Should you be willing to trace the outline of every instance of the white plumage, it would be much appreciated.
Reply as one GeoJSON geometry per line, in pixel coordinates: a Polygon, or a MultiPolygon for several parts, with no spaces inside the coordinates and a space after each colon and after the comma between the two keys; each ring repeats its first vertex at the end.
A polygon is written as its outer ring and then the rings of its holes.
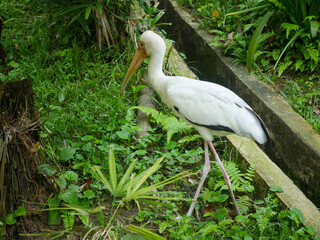
{"type": "MultiPolygon", "coordinates": [[[[205,164],[202,177],[194,199],[196,201],[204,181],[210,169],[210,164],[208,154],[208,145],[209,145],[223,173],[226,182],[229,188],[238,214],[239,210],[234,197],[229,178],[223,167],[221,162],[211,142],[213,139],[213,135],[220,136],[225,136],[231,134],[235,134],[253,139],[261,144],[265,143],[269,137],[266,127],[260,117],[253,111],[249,105],[233,92],[223,86],[213,83],[176,76],[166,76],[162,70],[162,65],[166,48],[164,40],[158,35],[151,31],[146,31],[141,36],[138,48],[134,56],[124,80],[121,92],[123,92],[131,77],[146,57],[150,57],[148,68],[148,76],[153,87],[167,106],[179,117],[189,123],[198,131],[205,141],[205,164]]],[[[188,212],[188,216],[192,214],[195,202],[193,202],[188,212]]]]}

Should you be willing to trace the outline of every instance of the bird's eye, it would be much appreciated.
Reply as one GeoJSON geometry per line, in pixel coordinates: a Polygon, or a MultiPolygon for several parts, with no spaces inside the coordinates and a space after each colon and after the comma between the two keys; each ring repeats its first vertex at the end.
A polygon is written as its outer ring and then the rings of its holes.
{"type": "Polygon", "coordinates": [[[144,47],[144,43],[142,42],[140,42],[140,47],[144,47]]]}

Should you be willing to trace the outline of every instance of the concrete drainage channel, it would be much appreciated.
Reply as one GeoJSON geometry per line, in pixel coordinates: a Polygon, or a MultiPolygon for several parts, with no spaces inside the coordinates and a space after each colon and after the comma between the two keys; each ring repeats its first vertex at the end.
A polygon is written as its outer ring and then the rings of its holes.
{"type": "MultiPolygon", "coordinates": [[[[274,143],[266,146],[261,150],[253,141],[235,136],[228,137],[229,141],[237,148],[246,164],[253,164],[258,175],[256,180],[259,197],[263,197],[270,185],[277,185],[285,191],[277,194],[284,205],[290,208],[298,208],[303,214],[306,223],[315,227],[316,231],[320,234],[320,213],[316,206],[307,198],[305,194],[320,207],[320,136],[308,123],[292,110],[285,100],[264,83],[260,81],[255,77],[247,74],[246,69],[242,66],[235,66],[229,58],[223,57],[220,51],[210,46],[211,35],[202,30],[196,30],[199,24],[192,22],[192,17],[175,3],[170,0],[161,0],[160,7],[166,12],[162,19],[163,22],[172,23],[172,26],[163,26],[169,37],[176,41],[176,47],[186,54],[188,61],[193,62],[190,67],[195,67],[200,73],[200,79],[210,79],[233,90],[249,104],[262,117],[271,133],[274,143]]],[[[182,72],[174,74],[197,78],[189,69],[177,54],[172,54],[171,61],[175,64],[174,68],[182,72]]]]}

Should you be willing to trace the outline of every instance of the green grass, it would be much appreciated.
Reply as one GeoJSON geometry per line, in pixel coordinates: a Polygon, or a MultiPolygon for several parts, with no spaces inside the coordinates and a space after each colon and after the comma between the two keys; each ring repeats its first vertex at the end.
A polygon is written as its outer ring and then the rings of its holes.
{"type": "MultiPolygon", "coordinates": [[[[252,182],[254,169],[244,169],[233,163],[238,161],[237,157],[231,156],[234,151],[223,141],[217,138],[216,143],[219,154],[234,181],[236,196],[240,198],[240,207],[244,215],[234,219],[228,193],[219,169],[213,160],[208,180],[200,198],[208,204],[206,208],[211,210],[202,216],[200,220],[190,217],[176,218],[180,215],[184,215],[190,204],[189,202],[176,202],[168,200],[161,205],[156,205],[138,200],[141,212],[133,204],[122,201],[121,197],[113,197],[100,180],[93,172],[91,167],[97,165],[101,167],[101,176],[109,176],[110,171],[116,172],[117,178],[130,180],[125,173],[128,168],[138,175],[156,163],[158,159],[166,155],[161,168],[153,173],[140,187],[147,189],[152,185],[159,185],[161,192],[170,191],[174,197],[188,199],[195,193],[189,187],[196,187],[186,181],[180,182],[164,187],[160,183],[184,171],[197,172],[204,164],[203,144],[192,130],[176,131],[168,140],[166,132],[153,120],[150,135],[140,139],[135,138],[135,133],[140,129],[137,125],[134,111],[128,109],[137,104],[137,92],[129,89],[125,96],[120,95],[120,85],[128,66],[133,53],[133,46],[129,39],[124,39],[126,48],[121,49],[116,47],[100,50],[93,44],[75,41],[70,44],[63,44],[56,36],[55,28],[48,28],[49,21],[41,11],[11,1],[10,10],[6,12],[6,26],[2,38],[4,47],[8,53],[9,73],[0,76],[3,81],[14,81],[25,78],[32,79],[35,96],[36,110],[40,110],[42,148],[38,149],[45,164],[39,165],[39,173],[48,175],[60,188],[60,192],[53,195],[44,211],[48,211],[48,222],[60,224],[60,230],[35,233],[44,236],[66,236],[75,231],[82,231],[82,238],[90,230],[97,233],[102,232],[108,226],[109,234],[117,239],[127,235],[128,240],[131,236],[122,227],[129,224],[139,225],[161,234],[168,239],[211,239],[218,235],[223,238],[240,237],[235,239],[255,239],[260,238],[279,239],[279,236],[297,236],[303,239],[313,239],[314,235],[310,227],[304,226],[299,211],[280,210],[277,199],[272,192],[266,199],[255,201],[251,200],[254,189],[252,182]],[[109,151],[111,143],[114,147],[114,162],[107,164],[110,156],[109,151]],[[87,190],[83,185],[88,182],[89,178],[91,182],[87,190]],[[16,18],[17,14],[25,16],[21,19],[16,18]],[[136,167],[131,169],[133,160],[136,167]]],[[[167,109],[162,107],[161,111],[168,115],[167,109]]],[[[203,209],[202,202],[195,207],[203,209]]]]}

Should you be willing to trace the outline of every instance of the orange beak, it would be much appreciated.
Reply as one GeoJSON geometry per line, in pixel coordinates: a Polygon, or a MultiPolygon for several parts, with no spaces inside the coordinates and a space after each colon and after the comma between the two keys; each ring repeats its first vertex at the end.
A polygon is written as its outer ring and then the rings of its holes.
{"type": "Polygon", "coordinates": [[[131,62],[128,70],[123,81],[123,83],[121,89],[121,93],[122,95],[129,81],[135,72],[143,62],[144,60],[147,56],[147,54],[143,44],[140,42],[138,47],[131,62]]]}

